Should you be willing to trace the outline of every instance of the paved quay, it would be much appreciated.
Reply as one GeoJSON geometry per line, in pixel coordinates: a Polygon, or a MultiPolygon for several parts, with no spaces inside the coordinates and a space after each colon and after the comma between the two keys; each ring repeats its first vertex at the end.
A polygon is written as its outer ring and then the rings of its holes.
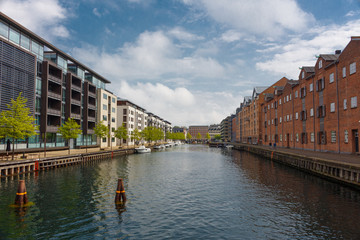
{"type": "Polygon", "coordinates": [[[21,162],[26,160],[30,160],[41,159],[58,157],[74,155],[84,154],[95,153],[99,153],[107,151],[123,149],[133,149],[133,147],[124,146],[122,147],[104,148],[100,149],[100,147],[84,149],[71,149],[70,151],[70,155],[68,150],[46,151],[46,153],[45,153],[42,148],[40,152],[25,153],[26,158],[21,158],[23,157],[23,153],[15,152],[14,159],[13,161],[12,158],[12,152],[9,152],[9,154],[7,157],[6,155],[0,156],[0,165],[3,163],[15,162],[15,161],[20,163],[21,162]]]}
{"type": "Polygon", "coordinates": [[[293,154],[298,156],[302,156],[310,158],[319,159],[326,161],[336,162],[342,164],[347,164],[355,166],[360,167],[360,156],[356,154],[339,153],[329,152],[323,152],[315,151],[300,149],[295,149],[279,147],[272,147],[268,146],[256,145],[240,143],[231,143],[229,142],[225,144],[230,144],[235,146],[252,147],[263,149],[276,152],[283,153],[293,154]]]}

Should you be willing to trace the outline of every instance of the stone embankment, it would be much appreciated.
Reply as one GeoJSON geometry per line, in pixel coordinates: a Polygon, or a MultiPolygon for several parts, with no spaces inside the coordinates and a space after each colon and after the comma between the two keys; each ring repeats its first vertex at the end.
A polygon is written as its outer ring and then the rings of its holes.
{"type": "Polygon", "coordinates": [[[101,151],[88,153],[84,153],[68,155],[63,152],[59,153],[58,156],[25,160],[19,160],[11,161],[13,160],[3,161],[0,162],[0,177],[4,177],[18,175],[31,172],[42,171],[48,169],[54,168],[65,167],[77,164],[82,164],[90,162],[97,160],[102,160],[112,158],[112,157],[134,153],[133,147],[128,149],[121,149],[106,151],[101,151]]]}
{"type": "MultiPolygon", "coordinates": [[[[360,157],[356,155],[332,153],[313,152],[313,151],[293,149],[279,148],[274,149],[270,147],[245,144],[231,143],[237,150],[250,152],[262,156],[266,158],[310,173],[334,181],[341,183],[360,190],[360,157]]],[[[222,143],[210,143],[210,146],[215,147],[224,144],[222,143]]]]}

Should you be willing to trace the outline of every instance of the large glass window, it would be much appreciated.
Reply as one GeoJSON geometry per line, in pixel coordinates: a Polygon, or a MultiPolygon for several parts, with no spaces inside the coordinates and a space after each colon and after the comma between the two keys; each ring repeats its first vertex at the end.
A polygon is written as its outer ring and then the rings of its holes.
{"type": "Polygon", "coordinates": [[[22,34],[21,35],[21,43],[20,45],[25,48],[29,50],[30,50],[30,39],[26,36],[22,34]]]}
{"type": "Polygon", "coordinates": [[[57,57],[57,62],[58,66],[64,70],[67,70],[67,61],[63,58],[60,56],[57,57]]]}
{"type": "Polygon", "coordinates": [[[103,93],[103,99],[107,100],[107,94],[103,93]]]}
{"type": "Polygon", "coordinates": [[[42,87],[41,83],[42,85],[41,78],[37,77],[36,80],[36,94],[41,95],[41,85],[42,87]]]}
{"type": "Polygon", "coordinates": [[[80,78],[84,79],[85,75],[85,74],[84,70],[83,70],[79,68],[78,67],[77,74],[80,78]]]}
{"type": "Polygon", "coordinates": [[[20,44],[20,33],[17,31],[11,28],[10,29],[9,36],[9,40],[10,40],[17,44],[20,44]]]}
{"type": "Polygon", "coordinates": [[[9,29],[8,25],[0,21],[0,35],[6,38],[8,38],[8,35],[9,29]]]}
{"type": "Polygon", "coordinates": [[[40,46],[37,42],[33,41],[31,43],[31,50],[34,54],[38,55],[39,54],[40,46]]]}

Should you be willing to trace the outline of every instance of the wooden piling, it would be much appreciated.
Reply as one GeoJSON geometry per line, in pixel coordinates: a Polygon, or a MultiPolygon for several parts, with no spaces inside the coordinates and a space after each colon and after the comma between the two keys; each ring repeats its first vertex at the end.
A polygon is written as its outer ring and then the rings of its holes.
{"type": "Polygon", "coordinates": [[[15,201],[15,205],[21,206],[27,204],[28,202],[27,194],[25,184],[25,180],[19,180],[18,190],[17,191],[15,201]]]}
{"type": "Polygon", "coordinates": [[[121,203],[125,203],[126,202],[126,198],[125,191],[123,183],[123,179],[119,178],[118,181],[116,193],[115,202],[117,204],[121,203]]]}

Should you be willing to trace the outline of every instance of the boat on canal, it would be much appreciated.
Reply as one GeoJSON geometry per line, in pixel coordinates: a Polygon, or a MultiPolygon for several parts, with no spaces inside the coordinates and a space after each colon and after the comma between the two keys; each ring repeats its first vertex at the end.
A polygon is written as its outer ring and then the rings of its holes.
{"type": "Polygon", "coordinates": [[[147,153],[151,152],[151,149],[149,148],[147,148],[143,145],[137,148],[135,148],[135,151],[138,153],[147,153]]]}
{"type": "Polygon", "coordinates": [[[161,150],[159,149],[164,149],[165,147],[166,146],[162,144],[160,145],[155,146],[152,148],[156,149],[161,150]]]}

